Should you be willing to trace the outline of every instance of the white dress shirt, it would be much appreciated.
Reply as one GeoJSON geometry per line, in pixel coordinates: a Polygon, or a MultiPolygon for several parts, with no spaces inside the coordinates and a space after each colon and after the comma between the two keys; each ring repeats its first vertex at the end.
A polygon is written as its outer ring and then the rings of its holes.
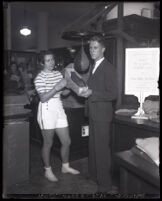
{"type": "Polygon", "coordinates": [[[97,61],[96,62],[92,72],[93,75],[94,73],[100,64],[104,59],[104,57],[103,57],[97,61]]]}

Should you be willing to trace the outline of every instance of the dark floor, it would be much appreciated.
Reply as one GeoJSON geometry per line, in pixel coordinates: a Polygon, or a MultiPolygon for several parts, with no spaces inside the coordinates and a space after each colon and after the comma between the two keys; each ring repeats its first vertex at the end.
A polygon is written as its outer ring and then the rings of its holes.
{"type": "MultiPolygon", "coordinates": [[[[61,173],[61,161],[59,157],[56,153],[52,155],[51,161],[53,170],[55,174],[59,180],[58,182],[51,182],[47,180],[44,176],[44,171],[42,162],[41,157],[41,147],[38,143],[34,142],[31,143],[30,172],[30,176],[28,181],[25,181],[21,183],[18,183],[14,185],[9,188],[4,190],[3,195],[3,197],[14,198],[15,196],[19,198],[23,198],[25,193],[25,197],[27,196],[31,198],[38,197],[44,198],[45,196],[50,197],[56,193],[59,198],[59,195],[66,194],[80,194],[80,196],[82,196],[86,194],[95,194],[97,190],[97,185],[92,181],[87,178],[88,172],[88,159],[86,158],[81,159],[77,160],[71,162],[71,166],[75,168],[81,172],[82,173],[78,175],[64,174],[61,173]],[[13,194],[15,195],[10,195],[13,194]]],[[[116,180],[112,182],[116,185],[116,180]]]]}

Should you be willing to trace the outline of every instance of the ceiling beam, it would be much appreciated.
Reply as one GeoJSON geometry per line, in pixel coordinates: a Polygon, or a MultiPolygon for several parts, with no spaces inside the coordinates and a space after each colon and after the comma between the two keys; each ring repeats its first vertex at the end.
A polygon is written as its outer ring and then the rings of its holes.
{"type": "Polygon", "coordinates": [[[83,27],[89,24],[94,21],[94,20],[100,16],[104,13],[108,14],[117,4],[118,3],[112,3],[108,5],[105,5],[103,9],[94,16],[87,21],[82,25],[83,27]]]}

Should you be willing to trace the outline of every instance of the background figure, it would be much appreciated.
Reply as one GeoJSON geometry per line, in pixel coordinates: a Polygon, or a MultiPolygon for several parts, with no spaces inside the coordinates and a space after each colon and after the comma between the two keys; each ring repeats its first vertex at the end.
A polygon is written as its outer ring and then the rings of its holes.
{"type": "Polygon", "coordinates": [[[64,111],[60,97],[61,91],[66,85],[66,81],[60,72],[54,69],[55,65],[55,61],[54,56],[51,51],[45,51],[42,55],[43,70],[36,76],[34,83],[35,83],[35,87],[40,97],[40,101],[38,107],[38,111],[37,118],[41,131],[43,139],[42,156],[43,161],[45,170],[45,176],[48,180],[52,181],[56,181],[58,180],[54,174],[53,175],[52,169],[50,163],[50,155],[51,149],[53,142],[54,133],[56,132],[61,142],[62,172],[64,173],[79,174],[79,171],[74,169],[69,166],[69,149],[71,141],[69,135],[69,130],[68,126],[67,117],[64,111]]]}
{"type": "Polygon", "coordinates": [[[112,193],[111,166],[111,158],[110,135],[110,125],[112,118],[113,113],[113,109],[112,102],[116,99],[117,95],[117,83],[115,69],[104,57],[105,46],[102,38],[98,36],[94,36],[90,41],[90,47],[89,45],[90,54],[95,63],[94,67],[90,71],[90,76],[88,80],[88,85],[89,89],[84,93],[83,92],[81,96],[88,97],[87,104],[88,113],[89,119],[89,172],[90,176],[93,180],[97,182],[98,186],[98,191],[103,192],[112,193]]]}
{"type": "Polygon", "coordinates": [[[24,86],[24,91],[28,98],[29,102],[31,102],[33,97],[33,95],[34,97],[36,93],[35,92],[33,80],[33,74],[29,71],[28,66],[28,64],[24,63],[20,63],[18,67],[18,68],[20,72],[21,78],[23,82],[24,86]]]}
{"type": "Polygon", "coordinates": [[[28,65],[24,63],[20,63],[18,69],[19,67],[20,74],[21,72],[22,79],[24,82],[25,88],[28,90],[30,90],[34,88],[33,79],[33,75],[29,72],[28,67],[28,65]]]}
{"type": "Polygon", "coordinates": [[[8,76],[8,84],[7,82],[8,87],[8,91],[13,92],[19,92],[24,89],[24,86],[22,78],[20,72],[16,63],[17,62],[12,62],[10,65],[8,76]]]}

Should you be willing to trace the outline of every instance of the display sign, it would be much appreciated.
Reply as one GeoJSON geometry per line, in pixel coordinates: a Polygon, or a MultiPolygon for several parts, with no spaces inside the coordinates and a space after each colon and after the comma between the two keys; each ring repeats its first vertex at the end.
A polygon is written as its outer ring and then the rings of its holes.
{"type": "Polygon", "coordinates": [[[148,95],[159,95],[158,83],[159,75],[159,63],[160,63],[159,59],[160,53],[160,49],[158,48],[127,48],[126,50],[125,65],[126,63],[125,70],[125,94],[134,95],[141,93],[144,93],[148,95]]]}
{"type": "Polygon", "coordinates": [[[145,113],[143,109],[143,105],[145,98],[146,97],[150,95],[159,95],[158,83],[159,75],[159,63],[160,63],[159,59],[160,49],[158,48],[127,48],[126,51],[126,56],[125,61],[126,59],[125,74],[125,94],[134,95],[138,97],[138,102],[139,100],[140,106],[136,114],[131,117],[131,118],[142,119],[148,119],[148,117],[145,113]]]}

